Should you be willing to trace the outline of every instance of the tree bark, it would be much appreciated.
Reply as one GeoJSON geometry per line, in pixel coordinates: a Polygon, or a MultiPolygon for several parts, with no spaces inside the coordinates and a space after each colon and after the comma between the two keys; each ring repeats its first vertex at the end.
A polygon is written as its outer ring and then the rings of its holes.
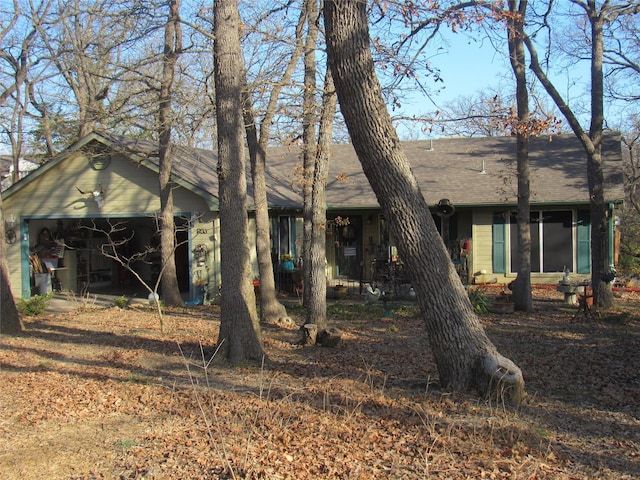
{"type": "Polygon", "coordinates": [[[176,63],[182,48],[181,29],[179,14],[179,1],[173,0],[169,3],[170,11],[165,28],[163,66],[159,103],[159,178],[161,213],[161,258],[162,264],[160,280],[162,288],[163,301],[167,305],[179,306],[183,305],[178,284],[175,259],[176,241],[173,202],[173,184],[171,180],[172,161],[171,154],[171,99],[176,63]]]}
{"type": "Polygon", "coordinates": [[[256,121],[252,108],[252,100],[246,82],[246,73],[243,78],[243,111],[246,127],[247,142],[249,151],[254,192],[256,235],[256,252],[260,278],[260,318],[263,323],[280,323],[290,319],[283,304],[277,299],[273,265],[270,246],[270,226],[265,173],[266,153],[273,119],[277,111],[279,95],[283,88],[290,80],[302,51],[302,32],[306,13],[301,11],[296,30],[296,45],[293,51],[288,65],[280,80],[273,87],[261,126],[259,135],[256,121]]]}
{"type": "Polygon", "coordinates": [[[303,304],[308,306],[312,290],[311,279],[311,248],[313,236],[313,227],[312,193],[316,153],[316,125],[317,121],[316,110],[316,60],[315,51],[317,44],[318,28],[317,30],[318,5],[316,0],[306,0],[305,5],[307,13],[307,33],[304,56],[304,81],[302,126],[303,152],[303,176],[302,180],[303,198],[303,279],[304,286],[303,293],[303,304]]]}
{"type": "Polygon", "coordinates": [[[326,235],[327,231],[326,208],[326,186],[331,153],[333,125],[337,100],[331,71],[328,67],[325,76],[324,89],[317,147],[311,185],[311,234],[308,263],[305,267],[308,272],[308,279],[305,284],[305,290],[308,290],[307,305],[307,322],[316,324],[321,331],[327,328],[326,302],[326,235]]]}
{"type": "Polygon", "coordinates": [[[250,103],[245,92],[246,98],[244,112],[248,145],[250,157],[255,207],[256,253],[260,278],[260,322],[271,324],[279,323],[288,317],[285,306],[277,299],[273,264],[271,255],[270,234],[270,226],[265,173],[266,153],[265,149],[259,142],[250,103]]]}
{"type": "Polygon", "coordinates": [[[325,1],[324,12],[329,63],[332,70],[338,98],[355,150],[397,241],[400,255],[406,264],[423,314],[443,387],[457,390],[474,387],[482,394],[488,395],[500,388],[518,402],[524,394],[524,383],[521,371],[513,362],[500,355],[488,338],[476,315],[435,226],[427,204],[413,176],[385,105],[371,55],[366,3],[346,0],[325,1]]]}
{"type": "Polygon", "coordinates": [[[529,312],[533,311],[533,301],[531,287],[531,238],[530,215],[530,179],[529,156],[529,138],[531,133],[529,123],[529,99],[526,79],[525,52],[523,38],[523,28],[527,5],[527,0],[508,0],[510,13],[507,30],[510,62],[516,81],[516,91],[517,107],[516,132],[517,178],[518,189],[517,196],[517,222],[518,254],[517,276],[511,287],[513,294],[514,306],[516,310],[529,312]]]}
{"type": "Polygon", "coordinates": [[[264,354],[251,275],[248,234],[247,203],[242,102],[243,69],[240,42],[241,24],[237,0],[217,0],[214,4],[214,71],[216,94],[216,105],[220,215],[221,239],[220,243],[222,287],[221,321],[218,342],[218,354],[235,364],[248,360],[262,361],[264,354]]]}

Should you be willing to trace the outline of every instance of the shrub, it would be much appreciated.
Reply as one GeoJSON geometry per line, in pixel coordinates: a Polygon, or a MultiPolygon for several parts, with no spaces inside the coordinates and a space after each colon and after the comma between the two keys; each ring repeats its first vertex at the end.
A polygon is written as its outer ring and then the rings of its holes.
{"type": "Polygon", "coordinates": [[[20,298],[17,302],[17,308],[20,313],[27,316],[37,316],[42,314],[46,309],[53,295],[54,294],[50,293],[45,295],[35,295],[28,299],[20,298]]]}
{"type": "Polygon", "coordinates": [[[114,304],[119,308],[123,309],[127,307],[129,303],[129,299],[128,297],[123,295],[124,296],[116,297],[114,300],[114,304]]]}
{"type": "Polygon", "coordinates": [[[469,290],[468,294],[469,298],[476,313],[487,313],[491,310],[489,309],[490,304],[489,299],[483,290],[477,289],[469,290]]]}

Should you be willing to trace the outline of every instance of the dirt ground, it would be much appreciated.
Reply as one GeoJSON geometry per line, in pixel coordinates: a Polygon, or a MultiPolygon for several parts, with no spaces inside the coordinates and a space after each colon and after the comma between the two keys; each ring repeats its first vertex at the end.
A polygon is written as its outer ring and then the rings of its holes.
{"type": "MultiPolygon", "coordinates": [[[[535,314],[483,314],[480,318],[498,349],[522,368],[527,385],[528,401],[518,408],[478,398],[473,392],[453,393],[441,390],[423,323],[413,306],[395,304],[391,316],[380,305],[364,306],[359,298],[329,305],[330,323],[343,332],[343,343],[337,348],[295,346],[300,334],[296,327],[263,326],[264,345],[268,356],[263,365],[229,368],[212,361],[219,324],[218,306],[168,310],[165,316],[166,333],[161,335],[157,318],[149,307],[84,309],[24,319],[25,333],[17,338],[0,337],[0,479],[196,479],[239,478],[290,479],[478,479],[621,479],[640,478],[640,315],[638,294],[623,293],[614,310],[593,318],[575,317],[576,308],[564,305],[559,293],[551,290],[535,290],[535,314]]],[[[291,307],[291,316],[301,324],[300,308],[291,307]]]]}

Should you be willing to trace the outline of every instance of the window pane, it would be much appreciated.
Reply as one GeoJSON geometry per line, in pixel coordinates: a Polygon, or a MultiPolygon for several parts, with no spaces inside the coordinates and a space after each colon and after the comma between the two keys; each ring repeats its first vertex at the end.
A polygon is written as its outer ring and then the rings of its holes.
{"type": "Polygon", "coordinates": [[[543,268],[544,272],[562,272],[566,266],[573,271],[572,224],[572,212],[570,211],[543,212],[543,268]]]}
{"type": "MultiPolygon", "coordinates": [[[[539,212],[531,212],[530,215],[531,252],[531,272],[540,272],[540,250],[539,227],[539,212]]],[[[511,272],[517,273],[518,263],[518,250],[517,221],[517,214],[512,211],[510,219],[510,233],[511,255],[511,272]]]]}
{"type": "Polygon", "coordinates": [[[286,216],[280,216],[279,219],[279,255],[287,254],[291,254],[290,247],[290,217],[286,216]]]}

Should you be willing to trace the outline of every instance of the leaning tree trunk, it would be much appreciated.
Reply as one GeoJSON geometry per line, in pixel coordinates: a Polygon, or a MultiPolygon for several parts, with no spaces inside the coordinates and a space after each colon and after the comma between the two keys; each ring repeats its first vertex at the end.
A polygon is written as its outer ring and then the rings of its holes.
{"type": "Polygon", "coordinates": [[[222,286],[221,293],[221,318],[218,345],[219,355],[235,364],[248,360],[261,360],[264,355],[251,275],[248,230],[244,143],[244,126],[242,110],[242,87],[243,69],[240,44],[241,25],[237,0],[217,0],[214,4],[214,71],[216,94],[216,115],[218,134],[218,166],[221,239],[220,243],[222,286]]]}
{"type": "Polygon", "coordinates": [[[245,88],[243,93],[245,100],[244,116],[246,125],[247,140],[250,157],[255,209],[256,243],[256,251],[258,267],[260,278],[260,318],[263,323],[271,324],[281,322],[289,318],[285,306],[277,299],[273,264],[271,255],[270,234],[270,222],[269,218],[265,168],[266,158],[266,152],[258,139],[255,119],[251,111],[251,105],[245,88]]]}
{"type": "Polygon", "coordinates": [[[370,48],[366,2],[354,2],[350,0],[326,1],[324,8],[329,62],[333,75],[339,102],[356,152],[398,243],[399,252],[408,268],[423,314],[443,387],[459,390],[474,387],[482,394],[489,394],[499,388],[507,390],[514,400],[519,400],[524,392],[524,383],[521,371],[513,362],[500,355],[487,336],[475,313],[435,226],[427,204],[413,176],[385,105],[375,71],[370,48]]]}
{"type": "Polygon", "coordinates": [[[274,82],[263,117],[259,136],[250,93],[246,81],[246,71],[243,77],[243,112],[246,126],[247,142],[250,154],[252,178],[254,191],[256,234],[256,250],[260,279],[260,313],[261,321],[265,323],[277,323],[292,320],[288,317],[285,306],[277,299],[273,263],[271,253],[270,227],[265,170],[267,148],[270,136],[271,126],[277,112],[279,95],[283,88],[289,84],[302,51],[302,28],[306,14],[303,9],[300,14],[296,31],[296,45],[292,52],[289,62],[279,81],[274,82]]]}

